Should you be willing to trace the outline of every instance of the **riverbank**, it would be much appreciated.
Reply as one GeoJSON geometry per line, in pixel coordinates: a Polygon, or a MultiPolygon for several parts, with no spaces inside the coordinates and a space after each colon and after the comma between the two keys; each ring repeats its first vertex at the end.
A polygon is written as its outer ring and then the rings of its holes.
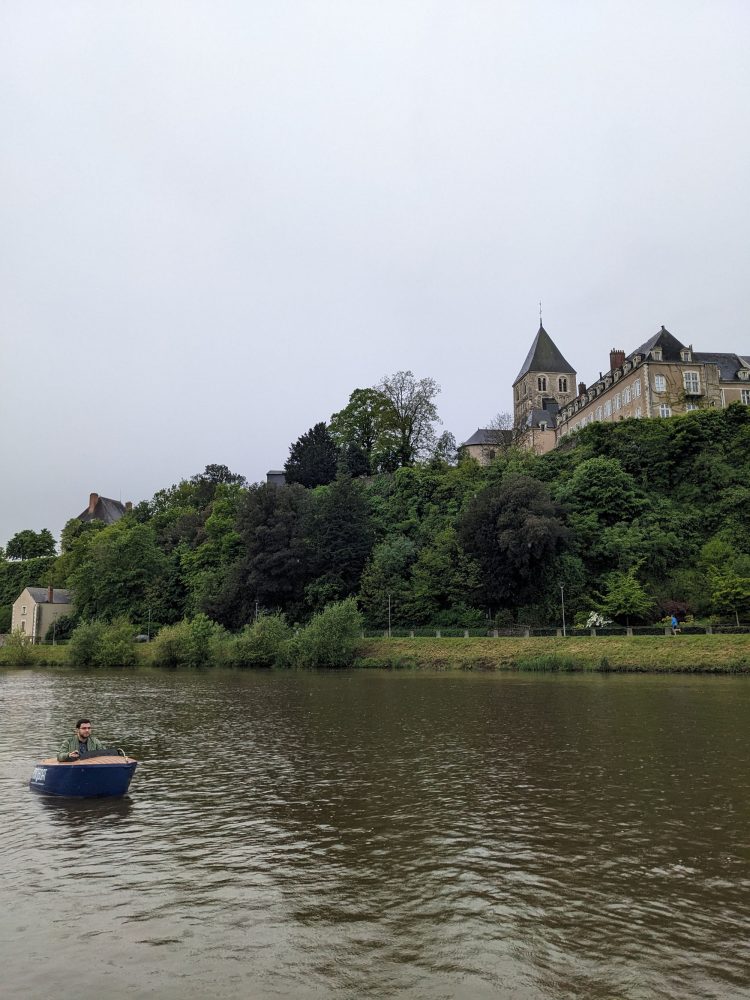
{"type": "MultiPolygon", "coordinates": [[[[368,668],[495,671],[628,672],[750,673],[750,635],[716,635],[569,637],[433,638],[429,637],[365,639],[358,643],[355,667],[368,668]]],[[[14,664],[0,657],[0,666],[67,666],[67,646],[26,647],[23,663],[14,664]]],[[[153,648],[144,644],[136,647],[138,665],[153,665],[153,648]]]]}
{"type": "Polygon", "coordinates": [[[606,637],[482,638],[384,638],[363,640],[359,646],[359,666],[421,669],[589,671],[610,672],[667,672],[750,673],[750,635],[731,635],[714,635],[606,637]]]}

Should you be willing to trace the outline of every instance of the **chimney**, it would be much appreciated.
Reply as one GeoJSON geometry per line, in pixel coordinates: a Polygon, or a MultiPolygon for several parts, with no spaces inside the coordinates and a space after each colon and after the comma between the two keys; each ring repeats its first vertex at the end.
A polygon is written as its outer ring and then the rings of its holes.
{"type": "Polygon", "coordinates": [[[93,514],[99,500],[99,495],[93,491],[90,495],[88,511],[89,514],[93,514]]]}
{"type": "Polygon", "coordinates": [[[54,603],[54,589],[52,585],[49,585],[47,591],[47,603],[51,604],[54,603]]]}
{"type": "Polygon", "coordinates": [[[610,370],[613,371],[623,366],[625,361],[625,351],[617,349],[612,349],[610,352],[610,370]]]}
{"type": "Polygon", "coordinates": [[[578,393],[579,395],[583,395],[586,391],[586,384],[583,382],[579,382],[578,387],[578,393]]]}
{"type": "Polygon", "coordinates": [[[132,502],[128,500],[125,504],[125,508],[126,512],[132,511],[132,502]]]}

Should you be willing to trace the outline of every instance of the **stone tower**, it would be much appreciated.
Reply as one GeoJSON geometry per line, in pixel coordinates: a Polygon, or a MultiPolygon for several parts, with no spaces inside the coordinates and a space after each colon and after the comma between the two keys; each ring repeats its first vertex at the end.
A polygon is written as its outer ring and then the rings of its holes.
{"type": "Polygon", "coordinates": [[[540,327],[519,374],[513,383],[514,403],[514,423],[517,428],[555,430],[558,409],[576,397],[577,392],[575,371],[562,355],[540,322],[540,327]]]}

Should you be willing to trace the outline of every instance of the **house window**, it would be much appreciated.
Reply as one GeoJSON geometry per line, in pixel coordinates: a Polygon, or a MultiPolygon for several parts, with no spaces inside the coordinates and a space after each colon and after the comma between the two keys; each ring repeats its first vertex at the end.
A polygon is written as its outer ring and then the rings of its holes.
{"type": "Polygon", "coordinates": [[[666,404],[661,404],[659,407],[659,417],[671,417],[671,408],[666,404]]]}
{"type": "Polygon", "coordinates": [[[496,455],[496,453],[494,449],[490,449],[488,453],[489,459],[491,461],[495,459],[496,455]]]}
{"type": "Polygon", "coordinates": [[[614,408],[616,411],[621,409],[621,393],[616,393],[614,399],[614,408]]]}
{"type": "Polygon", "coordinates": [[[596,420],[601,420],[602,418],[602,407],[598,406],[595,411],[595,416],[596,420]]]}
{"type": "Polygon", "coordinates": [[[623,400],[623,405],[628,405],[631,400],[631,388],[629,384],[623,388],[623,394],[622,392],[623,400]]]}
{"type": "Polygon", "coordinates": [[[698,405],[694,402],[688,402],[686,405],[686,411],[691,411],[699,409],[698,405]]]}
{"type": "Polygon", "coordinates": [[[22,633],[25,633],[26,629],[26,623],[25,621],[21,621],[20,625],[20,629],[22,633]]]}
{"type": "Polygon", "coordinates": [[[635,418],[637,419],[642,417],[642,411],[641,407],[637,407],[635,410],[635,418]]]}
{"type": "Polygon", "coordinates": [[[662,352],[661,348],[654,348],[651,353],[652,359],[655,361],[662,361],[662,352]]]}
{"type": "Polygon", "coordinates": [[[21,613],[22,615],[26,615],[27,611],[27,609],[26,605],[23,605],[21,609],[21,613]]]}
{"type": "Polygon", "coordinates": [[[611,416],[612,412],[612,404],[611,400],[607,400],[604,405],[604,416],[607,417],[611,416]]]}
{"type": "Polygon", "coordinates": [[[523,395],[526,396],[528,391],[528,388],[526,383],[524,381],[523,388],[523,395]]]}
{"type": "Polygon", "coordinates": [[[698,372],[687,371],[683,373],[683,379],[685,392],[689,394],[700,394],[700,380],[698,372]]]}
{"type": "Polygon", "coordinates": [[[515,397],[517,402],[520,398],[520,387],[516,387],[515,397]]]}
{"type": "Polygon", "coordinates": [[[641,394],[641,385],[640,378],[634,380],[633,387],[633,398],[639,398],[641,394]]]}
{"type": "Polygon", "coordinates": [[[661,375],[656,375],[654,379],[654,388],[656,392],[664,392],[666,388],[666,381],[665,376],[661,375]]]}
{"type": "Polygon", "coordinates": [[[567,377],[560,377],[558,380],[558,391],[563,392],[568,392],[568,382],[567,377]]]}
{"type": "Polygon", "coordinates": [[[539,391],[547,391],[547,381],[546,376],[539,376],[537,380],[538,388],[539,391]]]}
{"type": "Polygon", "coordinates": [[[750,389],[741,389],[741,402],[746,405],[750,405],[750,389]]]}
{"type": "Polygon", "coordinates": [[[692,363],[692,355],[690,350],[686,349],[681,352],[681,360],[685,363],[692,363]]]}

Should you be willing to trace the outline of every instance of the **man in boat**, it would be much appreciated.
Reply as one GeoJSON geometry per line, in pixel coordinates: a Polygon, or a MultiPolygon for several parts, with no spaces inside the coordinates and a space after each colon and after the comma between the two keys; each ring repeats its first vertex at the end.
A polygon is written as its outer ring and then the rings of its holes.
{"type": "Polygon", "coordinates": [[[57,760],[62,762],[78,760],[81,752],[89,752],[105,748],[105,744],[91,735],[92,726],[89,719],[79,719],[75,728],[75,735],[65,740],[58,753],[57,760]]]}

